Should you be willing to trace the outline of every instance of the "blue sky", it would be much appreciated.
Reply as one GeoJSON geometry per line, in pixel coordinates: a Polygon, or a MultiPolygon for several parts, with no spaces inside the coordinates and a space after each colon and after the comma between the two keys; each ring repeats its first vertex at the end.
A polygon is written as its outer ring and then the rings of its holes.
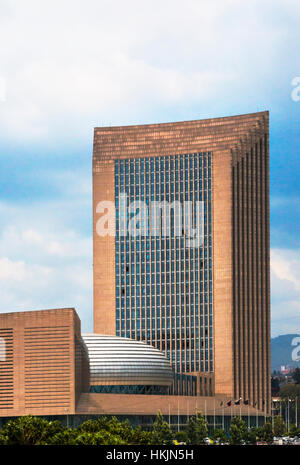
{"type": "Polygon", "coordinates": [[[271,197],[272,335],[300,332],[300,190],[299,185],[300,163],[300,102],[292,99],[292,80],[300,74],[300,5],[298,0],[236,0],[184,1],[170,0],[146,2],[135,1],[77,0],[69,1],[1,0],[0,7],[0,312],[71,306],[77,307],[85,331],[92,331],[92,303],[91,170],[93,126],[174,121],[231,115],[266,110],[270,110],[271,197]]]}

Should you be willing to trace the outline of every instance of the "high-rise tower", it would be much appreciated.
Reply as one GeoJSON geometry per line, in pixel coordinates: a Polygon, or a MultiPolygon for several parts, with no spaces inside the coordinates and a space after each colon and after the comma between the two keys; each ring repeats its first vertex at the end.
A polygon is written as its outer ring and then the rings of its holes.
{"type": "Polygon", "coordinates": [[[198,374],[200,380],[211,383],[212,391],[247,400],[261,409],[268,408],[270,399],[269,371],[270,363],[269,206],[269,132],[268,111],[254,114],[197,121],[122,127],[95,128],[93,164],[94,304],[94,329],[96,333],[116,335],[143,340],[164,351],[177,372],[198,374]],[[197,205],[201,206],[201,241],[191,244],[185,218],[190,217],[191,227],[197,226],[197,205]],[[167,206],[167,216],[160,216],[153,223],[155,201],[157,206],[167,206]],[[115,228],[105,232],[105,227],[115,219],[115,228]],[[174,202],[181,206],[181,211],[176,210],[174,202]],[[115,218],[112,213],[111,204],[115,206],[115,218]]]}

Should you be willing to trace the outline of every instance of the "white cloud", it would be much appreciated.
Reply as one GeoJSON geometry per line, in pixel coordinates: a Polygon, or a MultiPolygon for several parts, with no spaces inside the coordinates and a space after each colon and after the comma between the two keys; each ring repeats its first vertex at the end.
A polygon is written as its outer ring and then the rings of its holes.
{"type": "MultiPolygon", "coordinates": [[[[84,326],[90,330],[92,325],[91,286],[92,281],[91,270],[86,266],[67,264],[63,266],[50,266],[26,263],[23,261],[14,261],[4,257],[0,259],[0,283],[1,291],[0,312],[6,312],[53,308],[74,307],[78,313],[84,326]]],[[[45,263],[45,259],[41,259],[41,263],[45,263]]]]}
{"type": "Polygon", "coordinates": [[[0,281],[3,283],[7,282],[10,284],[15,282],[16,283],[24,282],[25,278],[31,280],[32,278],[37,276],[41,279],[47,279],[51,271],[49,268],[36,265],[34,265],[31,267],[27,267],[23,261],[14,262],[9,259],[5,257],[6,258],[0,258],[0,281]]]}
{"type": "Polygon", "coordinates": [[[271,281],[272,303],[271,307],[272,313],[272,333],[275,335],[289,333],[298,333],[300,330],[300,249],[273,249],[271,252],[271,281]]]}
{"type": "MultiPolygon", "coordinates": [[[[15,205],[0,204],[0,214],[2,221],[0,232],[0,312],[8,312],[50,308],[75,307],[82,321],[83,329],[92,330],[92,241],[91,237],[80,232],[80,228],[78,224],[75,230],[70,227],[68,214],[64,210],[65,206],[63,200],[52,202],[51,207],[47,209],[47,202],[40,202],[34,205],[15,205]]],[[[76,205],[70,216],[80,221],[80,214],[76,214],[76,205]]]]}
{"type": "Polygon", "coordinates": [[[213,0],[209,2],[169,0],[163,2],[155,0],[147,4],[135,0],[111,2],[107,0],[56,0],[48,1],[1,1],[0,42],[5,45],[0,52],[0,74],[5,75],[7,83],[6,102],[0,105],[0,121],[3,138],[29,140],[60,137],[75,142],[91,135],[91,126],[96,125],[146,120],[154,116],[164,119],[172,107],[179,105],[183,108],[193,105],[199,107],[199,118],[223,100],[228,108],[227,92],[230,87],[233,106],[253,106],[253,85],[257,93],[256,99],[266,106],[269,89],[275,79],[279,80],[287,66],[278,66],[289,58],[292,70],[298,56],[297,43],[300,34],[298,27],[292,27],[300,16],[300,2],[288,0],[283,3],[277,0],[267,1],[213,0]]]}
{"type": "Polygon", "coordinates": [[[91,330],[92,324],[92,229],[91,216],[92,210],[91,179],[84,173],[76,171],[53,169],[44,172],[37,168],[36,171],[28,174],[27,184],[35,186],[35,179],[40,183],[31,201],[18,193],[18,200],[0,201],[0,312],[17,311],[46,308],[75,307],[80,316],[84,328],[91,330]],[[42,183],[47,183],[50,194],[45,198],[39,195],[42,183]]]}
{"type": "Polygon", "coordinates": [[[10,256],[22,253],[24,257],[48,258],[54,258],[54,260],[69,259],[75,260],[76,258],[85,259],[89,258],[91,253],[92,247],[91,238],[82,237],[77,232],[68,230],[59,232],[58,234],[43,232],[31,229],[18,230],[15,226],[8,226],[3,230],[0,245],[0,253],[9,253],[10,256]]]}
{"type": "Polygon", "coordinates": [[[277,249],[273,249],[271,253],[272,271],[274,276],[278,279],[286,282],[291,284],[296,291],[300,291],[300,251],[298,250],[277,249]]]}

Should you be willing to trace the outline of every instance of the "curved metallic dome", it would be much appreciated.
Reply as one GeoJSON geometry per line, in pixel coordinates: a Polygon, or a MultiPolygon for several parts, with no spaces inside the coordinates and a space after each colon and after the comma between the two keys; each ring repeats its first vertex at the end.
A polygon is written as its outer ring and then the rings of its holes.
{"type": "Polygon", "coordinates": [[[169,386],[172,382],[173,378],[171,366],[164,354],[152,346],[139,341],[113,336],[94,334],[83,334],[82,337],[88,350],[90,365],[90,384],[95,386],[98,385],[124,385],[128,384],[145,385],[158,385],[169,386]]]}

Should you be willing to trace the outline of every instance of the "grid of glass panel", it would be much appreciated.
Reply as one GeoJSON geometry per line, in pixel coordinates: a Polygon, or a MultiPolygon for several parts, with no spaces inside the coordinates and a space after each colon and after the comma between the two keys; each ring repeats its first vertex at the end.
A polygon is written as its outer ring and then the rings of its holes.
{"type": "MultiPolygon", "coordinates": [[[[213,371],[213,328],[212,273],[211,179],[211,152],[180,155],[115,160],[116,241],[115,246],[116,278],[116,335],[144,341],[155,346],[166,354],[177,372],[213,371]],[[127,193],[127,206],[134,201],[143,201],[150,207],[152,201],[182,202],[191,201],[194,209],[197,201],[204,201],[204,241],[201,247],[187,247],[184,230],[179,238],[174,233],[174,218],[171,222],[169,235],[152,236],[150,230],[148,235],[121,234],[120,202],[122,193],[127,193]]],[[[127,208],[126,221],[131,220],[127,208]]]]}

